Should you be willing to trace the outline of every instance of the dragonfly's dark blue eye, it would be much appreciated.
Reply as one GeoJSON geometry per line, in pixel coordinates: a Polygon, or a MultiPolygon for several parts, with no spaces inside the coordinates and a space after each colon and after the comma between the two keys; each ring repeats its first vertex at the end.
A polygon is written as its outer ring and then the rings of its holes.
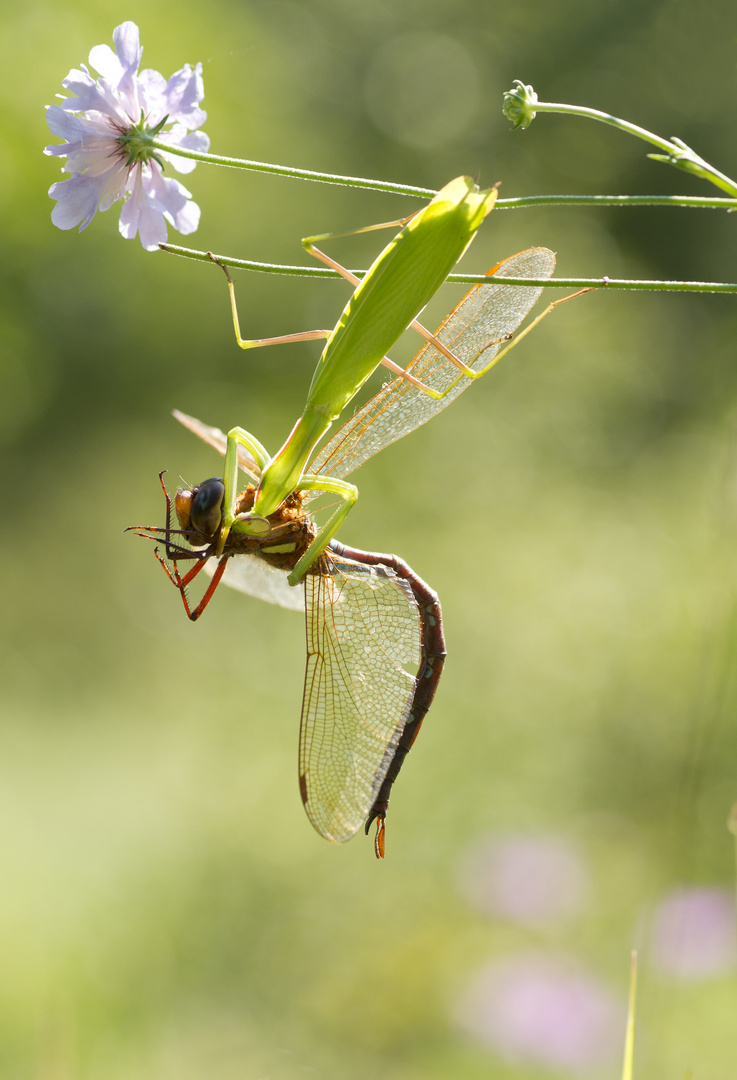
{"type": "Polygon", "coordinates": [[[206,480],[200,484],[194,489],[190,513],[190,525],[196,531],[207,536],[213,536],[219,527],[221,519],[221,512],[224,495],[224,484],[222,478],[214,477],[206,480]]]}

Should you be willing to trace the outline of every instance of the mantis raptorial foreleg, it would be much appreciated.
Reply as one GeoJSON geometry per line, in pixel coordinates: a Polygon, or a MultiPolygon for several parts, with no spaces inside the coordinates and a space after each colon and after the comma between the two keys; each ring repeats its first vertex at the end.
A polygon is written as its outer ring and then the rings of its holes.
{"type": "Polygon", "coordinates": [[[300,481],[300,490],[316,490],[335,493],[341,497],[341,503],[321,529],[288,577],[288,584],[296,585],[319,557],[336,534],[359,496],[357,486],[333,477],[305,474],[300,481]]]}
{"type": "MultiPolygon", "coordinates": [[[[215,555],[221,555],[228,536],[231,530],[257,536],[268,534],[270,527],[268,520],[254,513],[235,513],[237,495],[238,473],[237,446],[242,445],[251,453],[262,471],[266,469],[271,459],[263,446],[254,436],[240,428],[234,428],[228,433],[223,476],[224,491],[218,542],[215,555]]],[[[300,490],[319,490],[340,495],[341,503],[318,533],[289,576],[289,585],[296,585],[315,562],[338,531],[358,496],[358,489],[350,483],[332,477],[306,474],[301,477],[299,484],[300,490]]]]}
{"type": "Polygon", "coordinates": [[[250,453],[263,473],[271,459],[264,447],[255,437],[241,428],[235,428],[228,431],[225,457],[223,482],[224,488],[220,527],[216,555],[220,557],[230,531],[237,522],[241,526],[240,530],[255,535],[265,535],[269,530],[269,522],[259,515],[249,514],[235,514],[238,480],[238,466],[237,447],[242,444],[250,453]]]}

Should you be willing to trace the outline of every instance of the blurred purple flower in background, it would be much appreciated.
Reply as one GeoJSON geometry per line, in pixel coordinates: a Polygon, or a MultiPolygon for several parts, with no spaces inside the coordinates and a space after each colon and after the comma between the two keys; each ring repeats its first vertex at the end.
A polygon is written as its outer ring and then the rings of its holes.
{"type": "Polygon", "coordinates": [[[654,914],[652,928],[652,964],[662,972],[680,980],[701,979],[720,974],[734,967],[737,962],[737,937],[735,931],[735,895],[727,889],[702,887],[675,890],[660,902],[654,914]]]}
{"type": "Polygon", "coordinates": [[[457,1023],[472,1039],[510,1063],[539,1065],[571,1072],[580,1072],[610,1065],[621,1058],[625,1032],[626,1008],[603,983],[570,963],[538,954],[529,954],[486,966],[473,979],[454,1008],[457,1023]]]}
{"type": "Polygon", "coordinates": [[[460,869],[460,887],[467,900],[484,914],[501,917],[525,925],[543,925],[577,913],[584,906],[589,886],[588,877],[582,861],[571,844],[556,835],[519,835],[484,838],[470,846],[464,855],[460,869]]]}

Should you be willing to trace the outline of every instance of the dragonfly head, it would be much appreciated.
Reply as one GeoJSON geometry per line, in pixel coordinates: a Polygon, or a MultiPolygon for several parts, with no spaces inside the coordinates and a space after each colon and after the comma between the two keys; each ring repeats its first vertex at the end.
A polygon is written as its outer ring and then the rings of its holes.
{"type": "Polygon", "coordinates": [[[223,501],[225,487],[222,479],[218,477],[211,477],[193,488],[181,490],[176,494],[175,505],[177,516],[182,530],[195,532],[210,540],[214,537],[221,523],[223,501]]]}

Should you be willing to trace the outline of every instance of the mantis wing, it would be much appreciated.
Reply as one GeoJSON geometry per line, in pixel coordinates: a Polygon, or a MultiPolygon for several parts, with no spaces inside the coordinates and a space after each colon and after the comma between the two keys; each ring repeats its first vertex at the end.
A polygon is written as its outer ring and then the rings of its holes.
{"type": "Polygon", "coordinates": [[[388,567],[363,564],[329,552],[320,560],[318,573],[306,576],[305,585],[308,656],[300,733],[299,768],[301,794],[309,820],[322,836],[337,844],[348,840],[362,827],[376,799],[408,719],[416,689],[415,671],[421,660],[421,619],[411,587],[388,567]]]}
{"type": "MultiPolygon", "coordinates": [[[[503,286],[502,277],[528,278],[549,278],[555,267],[555,254],[547,248],[531,248],[508,258],[488,272],[492,282],[473,286],[436,332],[436,337],[469,367],[477,370],[487,365],[507,338],[516,330],[543,291],[539,286],[503,286]]],[[[434,399],[400,376],[386,385],[347,422],[320,451],[310,465],[310,473],[344,478],[385,447],[425,423],[454,400],[474,381],[464,377],[441,399],[434,399]]],[[[457,379],[458,369],[430,343],[426,343],[407,367],[411,374],[435,390],[442,391],[457,379]]]]}

